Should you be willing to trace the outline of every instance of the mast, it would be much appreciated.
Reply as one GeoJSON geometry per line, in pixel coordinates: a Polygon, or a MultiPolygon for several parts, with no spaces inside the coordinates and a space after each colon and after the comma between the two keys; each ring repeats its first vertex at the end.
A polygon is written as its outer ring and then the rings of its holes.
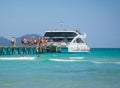
{"type": "Polygon", "coordinates": [[[64,29],[63,28],[63,23],[64,22],[60,21],[59,26],[60,26],[60,30],[64,29]]]}

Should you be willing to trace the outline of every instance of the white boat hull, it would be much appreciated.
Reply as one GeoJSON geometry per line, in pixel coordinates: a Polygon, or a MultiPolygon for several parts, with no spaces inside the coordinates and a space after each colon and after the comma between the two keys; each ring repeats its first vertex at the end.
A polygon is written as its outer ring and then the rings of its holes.
{"type": "Polygon", "coordinates": [[[89,52],[90,50],[90,49],[85,42],[81,36],[76,36],[70,43],[68,46],[68,52],[89,52]],[[80,39],[84,42],[80,42],[78,41],[77,43],[77,39],[80,39]]]}
{"type": "Polygon", "coordinates": [[[86,46],[84,47],[78,46],[80,47],[76,46],[71,46],[73,47],[69,46],[68,47],[68,52],[89,52],[90,50],[90,48],[86,46]]]}

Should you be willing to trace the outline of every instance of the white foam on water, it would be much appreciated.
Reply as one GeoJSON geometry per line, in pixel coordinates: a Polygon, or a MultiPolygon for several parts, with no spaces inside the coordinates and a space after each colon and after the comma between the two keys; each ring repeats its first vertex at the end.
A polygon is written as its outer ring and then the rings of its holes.
{"type": "Polygon", "coordinates": [[[80,59],[76,58],[78,59],[73,59],[73,57],[70,59],[63,59],[59,58],[61,59],[55,58],[48,59],[51,61],[60,62],[88,62],[96,64],[115,64],[120,65],[120,62],[110,62],[98,61],[86,60],[85,60],[83,56],[81,59],[79,58],[80,59]]]}
{"type": "Polygon", "coordinates": [[[35,60],[35,57],[1,57],[0,60],[35,60]]]}
{"type": "Polygon", "coordinates": [[[115,64],[119,64],[120,66],[120,62],[115,62],[115,64]]]}
{"type": "Polygon", "coordinates": [[[80,60],[86,58],[84,57],[68,57],[71,59],[76,59],[80,60]]]}
{"type": "Polygon", "coordinates": [[[85,60],[81,60],[69,59],[59,59],[55,58],[57,59],[49,59],[50,61],[61,62],[83,62],[85,60]]]}
{"type": "Polygon", "coordinates": [[[89,61],[95,64],[116,64],[120,65],[120,62],[104,62],[100,61],[102,62],[98,61],[89,61]]]}
{"type": "Polygon", "coordinates": [[[106,62],[94,61],[89,61],[95,64],[102,64],[106,62]]]}
{"type": "Polygon", "coordinates": [[[75,62],[75,60],[72,60],[68,59],[70,60],[64,59],[48,59],[51,61],[62,62],[75,62]]]}

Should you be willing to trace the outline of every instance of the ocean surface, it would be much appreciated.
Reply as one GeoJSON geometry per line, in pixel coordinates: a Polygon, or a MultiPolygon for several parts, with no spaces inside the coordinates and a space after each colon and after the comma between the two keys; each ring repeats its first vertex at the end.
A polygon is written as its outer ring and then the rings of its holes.
{"type": "Polygon", "coordinates": [[[13,56],[0,56],[0,88],[120,88],[120,49],[103,49],[96,48],[92,49],[91,50],[91,51],[87,53],[44,53],[37,55],[33,55],[17,56],[19,55],[13,56]]]}

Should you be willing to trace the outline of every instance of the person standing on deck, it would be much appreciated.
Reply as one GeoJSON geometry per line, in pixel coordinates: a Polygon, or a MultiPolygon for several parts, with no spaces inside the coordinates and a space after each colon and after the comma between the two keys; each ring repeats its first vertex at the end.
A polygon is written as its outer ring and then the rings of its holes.
{"type": "Polygon", "coordinates": [[[13,36],[11,40],[12,46],[16,46],[16,38],[14,37],[13,36]]]}

